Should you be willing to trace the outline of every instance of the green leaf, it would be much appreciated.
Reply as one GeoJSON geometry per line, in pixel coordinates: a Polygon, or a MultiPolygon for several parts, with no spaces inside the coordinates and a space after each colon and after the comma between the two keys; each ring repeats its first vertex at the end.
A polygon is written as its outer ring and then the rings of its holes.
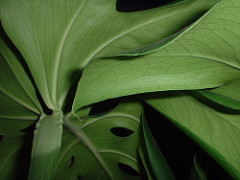
{"type": "Polygon", "coordinates": [[[23,173],[24,171],[26,172],[27,171],[30,159],[30,155],[29,148],[30,150],[29,144],[31,147],[31,137],[27,136],[22,133],[22,135],[20,136],[9,135],[3,136],[3,138],[0,142],[0,148],[1,152],[0,159],[0,172],[1,176],[0,179],[4,180],[21,179],[19,176],[23,174],[26,176],[26,173],[23,173]]]}
{"type": "Polygon", "coordinates": [[[138,149],[139,155],[141,159],[141,161],[143,165],[145,171],[147,175],[148,180],[153,180],[153,179],[150,166],[146,158],[146,155],[144,155],[143,149],[141,145],[138,149]]]}
{"type": "Polygon", "coordinates": [[[117,107],[110,112],[104,114],[97,117],[90,117],[86,119],[80,120],[75,116],[67,117],[65,118],[64,125],[67,130],[63,134],[63,138],[61,150],[59,156],[58,164],[54,179],[74,179],[78,177],[84,179],[112,179],[116,180],[129,179],[140,179],[140,175],[132,176],[130,175],[119,168],[118,163],[125,164],[139,173],[137,158],[137,149],[139,145],[139,132],[142,107],[139,103],[133,102],[121,102],[117,107]],[[128,133],[124,135],[123,131],[127,129],[133,132],[128,134],[128,133]],[[121,128],[116,131],[113,131],[114,128],[121,128]]]}
{"type": "Polygon", "coordinates": [[[29,130],[34,125],[37,120],[37,118],[32,120],[18,119],[12,119],[0,118],[0,135],[18,135],[22,134],[22,132],[29,130]]]}
{"type": "Polygon", "coordinates": [[[218,87],[232,81],[240,78],[240,57],[239,55],[240,29],[239,25],[240,21],[240,0],[222,0],[192,26],[184,31],[173,40],[156,52],[143,56],[134,57],[130,60],[122,59],[98,59],[91,62],[85,69],[79,84],[74,104],[73,111],[86,105],[106,99],[146,92],[173,90],[186,90],[212,88],[218,87]]]}
{"type": "Polygon", "coordinates": [[[176,1],[173,7],[162,9],[162,8],[149,11],[144,11],[140,13],[123,13],[117,12],[115,6],[116,0],[90,0],[52,1],[45,0],[41,1],[23,0],[19,1],[11,0],[1,0],[0,17],[5,31],[23,56],[31,72],[42,97],[44,101],[50,109],[61,108],[69,91],[70,88],[82,70],[92,59],[143,46],[167,37],[177,32],[187,25],[191,23],[204,11],[220,0],[213,0],[210,2],[207,0],[187,1],[179,5],[180,1],[176,1]]]}
{"type": "Polygon", "coordinates": [[[142,117],[143,134],[144,138],[144,144],[143,153],[145,148],[146,149],[145,156],[146,161],[148,160],[153,173],[152,175],[153,179],[162,180],[174,180],[175,178],[165,159],[164,155],[163,155],[154,139],[153,135],[152,135],[144,116],[143,114],[142,117]]]}
{"type": "Polygon", "coordinates": [[[0,65],[1,63],[0,70],[0,104],[1,108],[0,113],[0,117],[10,116],[12,115],[16,116],[20,115],[21,111],[28,111],[29,115],[33,116],[42,112],[42,110],[37,98],[34,88],[27,74],[21,64],[18,58],[10,47],[9,43],[7,44],[6,36],[4,38],[4,33],[0,26],[0,65]],[[19,109],[17,112],[12,109],[19,109]],[[11,107],[9,107],[10,105],[11,103],[11,107]]]}
{"type": "Polygon", "coordinates": [[[240,110],[240,81],[236,80],[237,81],[233,81],[222,86],[211,90],[205,90],[199,91],[201,94],[207,98],[208,98],[213,101],[229,108],[240,110]]]}
{"type": "Polygon", "coordinates": [[[164,115],[183,131],[187,134],[193,139],[209,153],[230,175],[236,179],[240,179],[240,168],[238,159],[240,155],[240,137],[240,114],[234,111],[229,111],[225,109],[216,109],[217,107],[211,105],[211,103],[202,97],[198,97],[197,94],[191,95],[181,92],[174,91],[172,92],[159,93],[150,96],[147,102],[157,110],[164,115]]]}
{"type": "Polygon", "coordinates": [[[36,128],[34,132],[33,147],[32,148],[31,163],[29,175],[29,180],[43,180],[47,179],[51,180],[55,171],[55,168],[61,144],[62,134],[62,126],[63,116],[61,112],[53,112],[53,114],[51,115],[45,115],[41,116],[39,121],[36,126],[36,128]]]}

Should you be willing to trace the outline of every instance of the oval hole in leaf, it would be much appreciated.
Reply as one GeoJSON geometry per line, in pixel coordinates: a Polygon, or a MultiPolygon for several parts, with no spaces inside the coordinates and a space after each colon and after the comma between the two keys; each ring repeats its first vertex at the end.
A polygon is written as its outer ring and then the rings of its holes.
{"type": "Polygon", "coordinates": [[[119,103],[119,99],[111,99],[104,101],[94,104],[88,115],[91,116],[92,116],[108,112],[114,109],[119,103]]]}
{"type": "Polygon", "coordinates": [[[118,0],[116,6],[117,11],[124,12],[132,12],[137,11],[150,9],[165,5],[174,1],[175,0],[157,0],[159,1],[153,0],[122,0],[118,0]]]}
{"type": "Polygon", "coordinates": [[[122,163],[118,163],[118,167],[123,171],[131,176],[140,176],[140,174],[135,170],[131,167],[127,165],[122,163]]]}
{"type": "Polygon", "coordinates": [[[75,156],[71,156],[69,166],[68,164],[69,169],[73,164],[75,160],[75,156]]]}
{"type": "Polygon", "coordinates": [[[2,141],[3,137],[3,135],[0,135],[0,143],[2,141]]]}
{"type": "Polygon", "coordinates": [[[114,127],[116,128],[111,128],[110,130],[115,136],[122,137],[127,137],[131,135],[134,131],[131,130],[126,128],[120,127],[114,127]]]}

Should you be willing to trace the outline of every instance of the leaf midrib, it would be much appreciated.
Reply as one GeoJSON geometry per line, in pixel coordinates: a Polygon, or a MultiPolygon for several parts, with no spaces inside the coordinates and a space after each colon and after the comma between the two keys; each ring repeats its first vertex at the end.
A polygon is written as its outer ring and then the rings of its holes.
{"type": "Polygon", "coordinates": [[[113,176],[111,172],[106,165],[99,153],[83,131],[79,128],[77,127],[73,124],[67,119],[65,119],[64,122],[65,127],[74,135],[82,141],[83,143],[90,151],[95,157],[99,163],[106,172],[111,179],[113,179],[113,176]]]}
{"type": "MultiPolygon", "coordinates": [[[[180,10],[182,11],[177,11],[171,14],[165,15],[147,22],[139,25],[135,27],[123,32],[120,34],[116,36],[104,43],[95,50],[95,51],[88,55],[84,62],[83,61],[82,68],[86,67],[87,64],[100,52],[106,47],[113,42],[118,39],[129,33],[138,29],[145,26],[158,21],[165,18],[176,15],[176,14],[180,14],[184,12],[184,11],[180,10]]],[[[61,103],[59,104],[61,104],[65,101],[62,99],[65,99],[67,92],[64,92],[61,98],[59,98],[61,103]]],[[[67,90],[68,92],[68,89],[67,90]]]]}
{"type": "Polygon", "coordinates": [[[223,64],[229,66],[238,70],[240,70],[240,65],[239,67],[236,65],[232,63],[226,62],[223,60],[219,58],[207,57],[208,56],[193,55],[195,54],[191,55],[188,55],[180,54],[178,55],[162,55],[158,56],[158,58],[161,57],[189,57],[198,58],[202,58],[208,60],[215,61],[223,64]]]}
{"type": "Polygon", "coordinates": [[[15,153],[16,152],[21,148],[21,145],[19,145],[16,149],[12,149],[14,150],[8,155],[3,163],[2,163],[0,167],[0,172],[4,167],[5,165],[8,161],[15,153]]]}
{"type": "Polygon", "coordinates": [[[96,122],[102,120],[106,118],[117,117],[123,117],[136,121],[138,123],[140,123],[138,119],[136,117],[121,113],[115,113],[117,114],[113,114],[102,116],[104,117],[97,118],[91,121],[84,124],[81,128],[83,129],[96,122]]]}
{"type": "Polygon", "coordinates": [[[62,52],[63,52],[64,44],[67,38],[72,27],[75,22],[76,19],[85,5],[87,0],[85,0],[81,6],[78,9],[72,18],[67,27],[60,42],[59,48],[58,49],[56,58],[55,63],[55,65],[53,69],[53,87],[52,85],[53,90],[52,92],[53,104],[54,102],[56,106],[57,104],[56,100],[57,98],[57,87],[58,75],[60,63],[62,52]]]}
{"type": "Polygon", "coordinates": [[[152,23],[156,22],[160,20],[177,14],[180,14],[184,11],[177,11],[177,12],[170,14],[162,16],[159,18],[154,19],[145,23],[139,24],[139,25],[132,28],[128,30],[123,32],[116,36],[110,39],[106,42],[104,43],[100,46],[93,52],[88,56],[82,66],[85,67],[93,58],[95,56],[102,50],[107,46],[116,40],[122,37],[127,34],[136,30],[152,23]]]}
{"type": "Polygon", "coordinates": [[[9,98],[19,104],[23,106],[34,113],[38,115],[39,115],[39,112],[34,108],[23,101],[17,98],[17,96],[14,96],[10,94],[6,91],[5,92],[2,88],[0,91],[1,92],[9,98]]]}

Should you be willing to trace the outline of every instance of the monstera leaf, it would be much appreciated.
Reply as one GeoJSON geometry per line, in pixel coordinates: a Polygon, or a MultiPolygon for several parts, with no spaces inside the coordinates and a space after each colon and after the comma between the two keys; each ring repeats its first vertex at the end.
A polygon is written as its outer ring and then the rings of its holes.
{"type": "MultiPolygon", "coordinates": [[[[150,141],[139,136],[142,107],[139,103],[139,99],[132,101],[132,97],[124,97],[120,104],[110,112],[93,117],[91,115],[92,104],[111,98],[149,92],[175,90],[198,90],[193,97],[187,95],[183,97],[183,103],[186,97],[194,106],[185,107],[183,116],[179,113],[178,101],[169,96],[166,103],[164,98],[160,97],[146,101],[165,115],[185,131],[210,153],[234,177],[238,178],[240,170],[238,162],[234,160],[239,154],[238,135],[238,128],[239,111],[238,80],[240,76],[239,67],[239,19],[240,0],[176,0],[161,7],[140,12],[124,13],[116,11],[115,0],[62,0],[58,1],[50,0],[0,0],[0,141],[0,175],[4,179],[141,179],[138,156],[139,141],[150,141]],[[201,99],[206,98],[222,107],[233,109],[234,113],[221,112],[202,104],[195,96],[201,99]],[[190,108],[192,112],[199,111],[201,117],[189,125],[185,121],[192,122],[190,108]],[[209,124],[216,122],[217,130],[211,131],[209,124]],[[193,128],[200,122],[203,128],[198,131],[193,128]],[[227,146],[219,140],[223,138],[228,142],[227,146]],[[211,138],[205,135],[212,131],[211,138]],[[166,104],[175,101],[171,107],[166,104]],[[160,106],[157,101],[164,101],[160,106]],[[214,119],[212,123],[208,118],[214,119]]],[[[145,169],[152,169],[155,153],[150,153],[151,163],[145,163],[145,169]]],[[[156,144],[152,146],[147,143],[148,152],[158,152],[156,144]]],[[[147,160],[147,156],[143,151],[140,158],[147,160]]],[[[155,174],[159,173],[154,166],[155,174]]]]}
{"type": "Polygon", "coordinates": [[[121,102],[118,106],[111,111],[102,115],[95,117],[89,117],[83,120],[78,119],[76,116],[71,116],[70,118],[66,118],[64,124],[66,128],[63,134],[63,139],[62,146],[57,165],[57,169],[55,179],[73,179],[79,177],[79,179],[114,179],[118,180],[127,179],[140,179],[140,173],[138,168],[137,151],[139,144],[139,132],[142,107],[139,103],[133,102],[121,102]]]}

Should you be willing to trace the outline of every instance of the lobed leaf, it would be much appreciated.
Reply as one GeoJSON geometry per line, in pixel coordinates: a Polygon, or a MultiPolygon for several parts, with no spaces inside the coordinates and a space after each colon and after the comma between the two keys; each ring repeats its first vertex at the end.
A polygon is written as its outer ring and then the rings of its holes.
{"type": "Polygon", "coordinates": [[[140,179],[137,156],[137,149],[139,145],[139,130],[142,107],[139,103],[133,102],[121,102],[117,107],[110,112],[104,114],[97,117],[89,117],[82,120],[79,119],[75,116],[65,118],[64,124],[66,128],[64,131],[62,145],[57,165],[57,170],[54,179],[72,179],[76,178],[89,179],[112,179],[116,180],[129,179],[140,179]]]}

